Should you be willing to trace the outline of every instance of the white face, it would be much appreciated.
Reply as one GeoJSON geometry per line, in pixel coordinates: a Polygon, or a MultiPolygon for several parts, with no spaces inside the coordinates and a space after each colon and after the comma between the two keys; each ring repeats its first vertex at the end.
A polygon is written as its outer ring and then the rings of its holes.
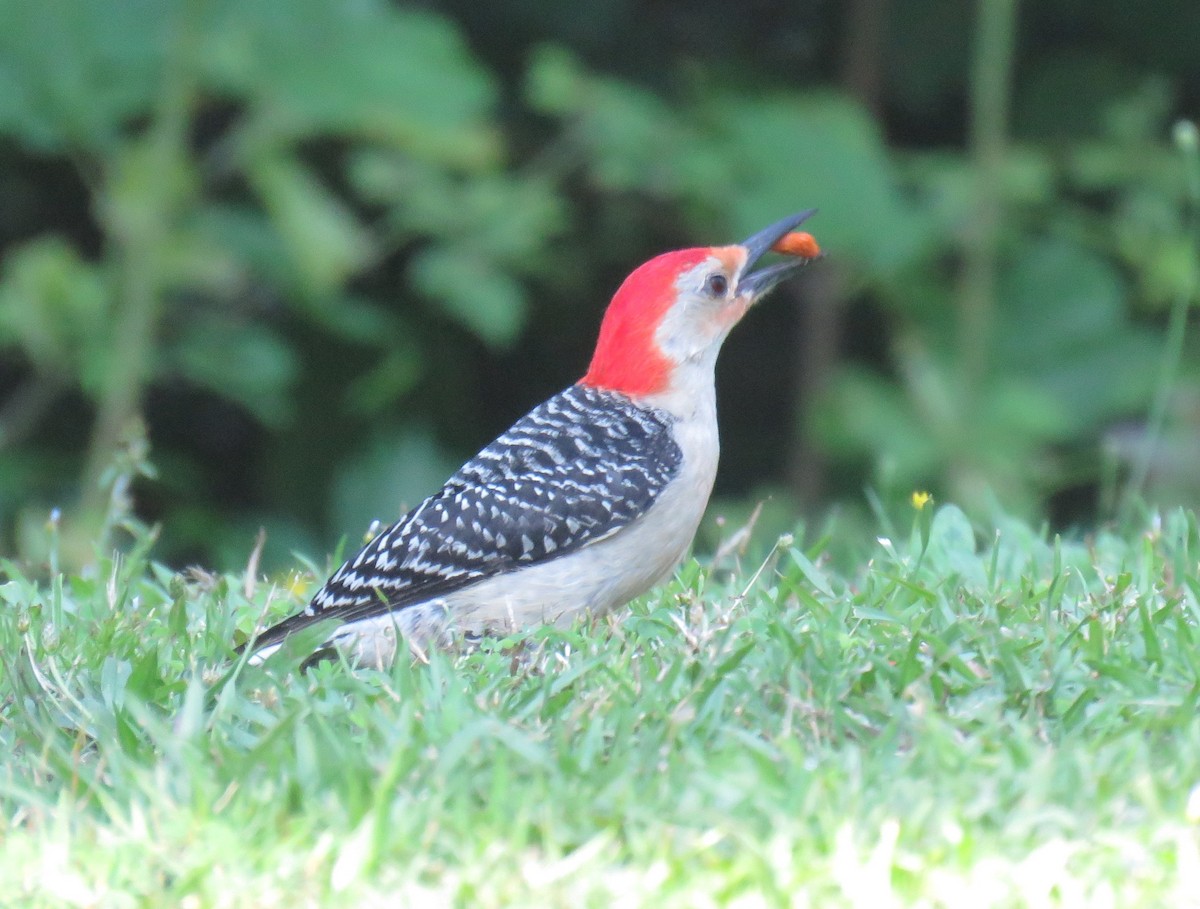
{"type": "Polygon", "coordinates": [[[718,248],[705,260],[679,276],[675,283],[678,296],[676,302],[663,318],[656,333],[656,340],[662,352],[677,364],[714,361],[722,343],[753,302],[753,298],[738,294],[737,280],[745,263],[746,253],[740,246],[718,248]]]}

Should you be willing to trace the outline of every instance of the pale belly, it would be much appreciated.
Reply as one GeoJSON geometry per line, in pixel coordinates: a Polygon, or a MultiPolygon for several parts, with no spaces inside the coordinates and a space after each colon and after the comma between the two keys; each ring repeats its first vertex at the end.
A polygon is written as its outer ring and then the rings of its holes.
{"type": "Polygon", "coordinates": [[[344,625],[335,634],[331,642],[358,664],[385,665],[393,660],[400,638],[419,650],[449,643],[462,636],[501,635],[543,624],[567,626],[583,615],[600,616],[620,607],[667,579],[686,555],[705,510],[715,475],[718,451],[716,441],[682,427],[676,432],[685,454],[680,475],[642,518],[607,537],[558,559],[483,580],[446,597],[409,606],[394,613],[344,625]]]}

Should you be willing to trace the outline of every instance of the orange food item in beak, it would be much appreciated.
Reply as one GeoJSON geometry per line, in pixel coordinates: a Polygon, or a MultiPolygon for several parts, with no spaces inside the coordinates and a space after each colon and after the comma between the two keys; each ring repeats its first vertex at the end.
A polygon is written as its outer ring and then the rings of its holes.
{"type": "Polygon", "coordinates": [[[804,258],[814,258],[820,255],[820,248],[814,237],[806,232],[790,232],[783,237],[772,246],[772,250],[786,255],[804,258]]]}

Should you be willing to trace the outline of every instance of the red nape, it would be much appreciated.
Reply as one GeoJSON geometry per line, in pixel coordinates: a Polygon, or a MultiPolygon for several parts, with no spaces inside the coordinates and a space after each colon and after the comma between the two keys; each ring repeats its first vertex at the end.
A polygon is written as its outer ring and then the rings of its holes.
{"type": "Polygon", "coordinates": [[[694,267],[712,254],[709,248],[693,248],[662,254],[635,269],[617,290],[603,318],[595,351],[587,373],[580,382],[584,385],[618,391],[633,397],[656,393],[665,389],[669,381],[672,362],[660,351],[654,336],[660,321],[675,301],[678,292],[675,283],[680,274],[694,267]]]}

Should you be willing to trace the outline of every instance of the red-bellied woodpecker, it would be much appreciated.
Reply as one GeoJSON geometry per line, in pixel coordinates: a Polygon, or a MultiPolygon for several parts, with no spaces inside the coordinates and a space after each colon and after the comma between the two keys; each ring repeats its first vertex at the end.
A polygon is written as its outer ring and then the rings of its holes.
{"type": "Polygon", "coordinates": [[[291,632],[329,618],[341,623],[328,642],[357,662],[381,665],[393,659],[398,638],[418,646],[549,623],[567,624],[582,614],[600,615],[628,602],[668,577],[687,552],[707,504],[716,473],[719,447],[713,371],[721,343],[751,305],[808,258],[795,258],[757,270],[751,270],[771,247],[795,251],[785,240],[812,210],[781,220],[738,245],[688,249],[662,254],[636,269],[619,288],[605,313],[590,368],[580,381],[535,408],[463,466],[437,492],[377,536],[335,572],[303,611],[266,630],[251,643],[257,661],[272,653],[291,632]]]}

